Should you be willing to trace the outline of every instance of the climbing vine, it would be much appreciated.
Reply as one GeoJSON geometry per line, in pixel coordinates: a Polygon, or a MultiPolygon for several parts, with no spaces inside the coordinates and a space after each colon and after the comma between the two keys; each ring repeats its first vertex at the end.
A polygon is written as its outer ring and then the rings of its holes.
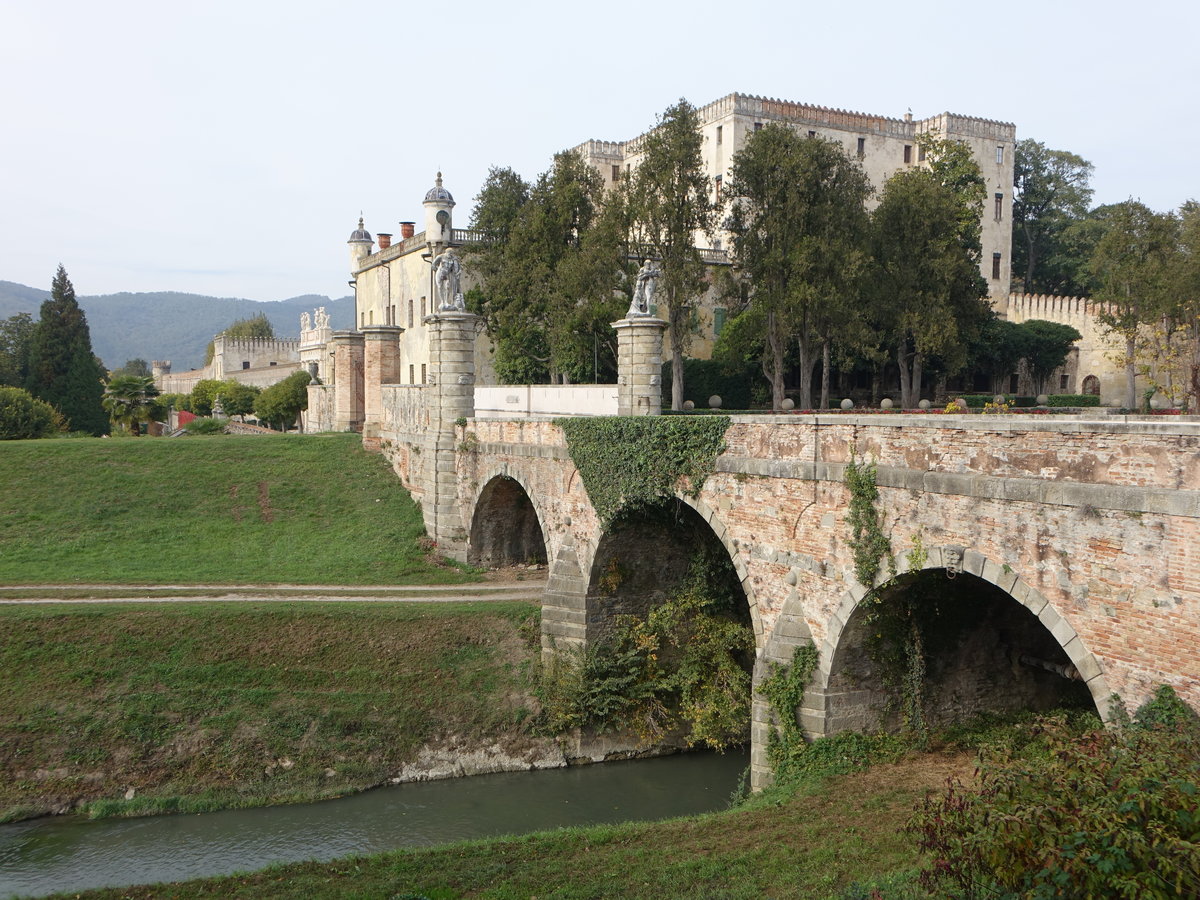
{"type": "Polygon", "coordinates": [[[861,585],[869,589],[873,586],[878,573],[881,560],[891,554],[891,545],[881,526],[881,517],[876,507],[878,496],[876,481],[876,466],[874,462],[860,464],[852,450],[851,458],[845,469],[845,482],[850,494],[847,522],[851,530],[850,540],[856,577],[861,585]]]}
{"type": "Polygon", "coordinates": [[[818,663],[818,651],[811,642],[795,647],[791,664],[786,666],[772,664],[770,672],[760,683],[757,689],[759,694],[769,701],[778,723],[771,733],[768,745],[769,758],[777,774],[787,761],[803,750],[806,744],[802,731],[797,722],[796,713],[803,700],[807,685],[818,663]]]}
{"type": "Polygon", "coordinates": [[[730,423],[729,416],[692,417],[641,416],[616,417],[573,417],[554,420],[566,436],[568,449],[594,507],[606,528],[619,513],[633,512],[653,506],[671,498],[680,479],[689,479],[691,497],[698,494],[706,478],[713,472],[716,458],[724,449],[724,435],[730,423]]]}

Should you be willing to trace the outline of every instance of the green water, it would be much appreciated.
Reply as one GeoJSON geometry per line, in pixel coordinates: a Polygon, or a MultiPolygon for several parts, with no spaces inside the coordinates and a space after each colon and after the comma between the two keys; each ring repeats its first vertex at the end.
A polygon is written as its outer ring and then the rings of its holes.
{"type": "Polygon", "coordinates": [[[0,827],[0,896],[33,897],[61,891],[181,880],[258,869],[279,862],[332,859],[343,856],[570,826],[659,819],[724,809],[748,763],[748,753],[721,754],[701,753],[535,772],[510,773],[386,787],[342,799],[317,803],[190,815],[92,821],[50,818],[0,827]]]}

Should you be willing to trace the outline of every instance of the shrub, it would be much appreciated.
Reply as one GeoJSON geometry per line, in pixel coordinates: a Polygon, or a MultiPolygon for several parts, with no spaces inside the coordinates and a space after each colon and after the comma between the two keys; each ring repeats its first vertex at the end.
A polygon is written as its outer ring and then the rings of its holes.
{"type": "Polygon", "coordinates": [[[62,416],[49,404],[34,397],[26,391],[13,387],[0,386],[0,440],[43,438],[63,429],[62,416]]]}
{"type": "Polygon", "coordinates": [[[1058,394],[1054,395],[1049,395],[1047,405],[1050,407],[1100,407],[1101,398],[1097,395],[1085,394],[1058,394]]]}
{"type": "Polygon", "coordinates": [[[220,434],[225,432],[225,422],[223,421],[210,418],[197,418],[187,422],[184,426],[185,430],[190,434],[208,435],[213,434],[220,434]]]}
{"type": "Polygon", "coordinates": [[[1196,897],[1200,892],[1200,757],[1196,752],[1200,731],[1195,714],[1164,687],[1148,705],[1118,732],[1095,730],[1076,735],[1060,720],[1046,719],[1041,724],[1046,740],[1039,754],[999,747],[984,755],[976,788],[952,780],[943,796],[927,799],[908,826],[932,860],[921,876],[926,888],[947,890],[954,897],[1196,897]]]}

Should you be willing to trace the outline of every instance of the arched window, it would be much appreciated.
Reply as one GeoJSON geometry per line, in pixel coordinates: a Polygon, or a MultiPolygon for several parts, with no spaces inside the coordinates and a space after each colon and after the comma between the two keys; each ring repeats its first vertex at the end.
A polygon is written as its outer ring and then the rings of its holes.
{"type": "Polygon", "coordinates": [[[1100,393],[1100,383],[1098,377],[1094,375],[1089,375],[1084,378],[1082,385],[1082,393],[1089,395],[1098,396],[1100,393]]]}

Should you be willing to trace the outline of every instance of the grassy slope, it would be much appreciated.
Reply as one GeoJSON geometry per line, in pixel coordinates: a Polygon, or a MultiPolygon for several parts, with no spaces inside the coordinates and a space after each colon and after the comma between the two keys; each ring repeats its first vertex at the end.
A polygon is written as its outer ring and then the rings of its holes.
{"type": "Polygon", "coordinates": [[[462,571],[436,565],[416,546],[423,529],[419,510],[381,457],[363,452],[357,435],[263,436],[0,442],[0,583],[268,583],[403,584],[470,580],[462,571]]]}
{"type": "Polygon", "coordinates": [[[426,741],[458,734],[469,744],[527,742],[519,725],[526,716],[523,666],[536,655],[536,606],[528,604],[310,603],[0,607],[0,710],[0,821],[92,801],[91,813],[135,813],[256,805],[340,794],[384,781],[426,741]],[[130,787],[137,792],[132,802],[121,799],[130,787]]]}
{"type": "MultiPolygon", "coordinates": [[[[869,893],[850,887],[857,883],[906,882],[918,859],[913,840],[902,833],[902,827],[925,790],[939,788],[950,773],[969,771],[969,758],[962,754],[920,756],[823,783],[817,781],[789,796],[778,792],[755,798],[745,809],[662,823],[571,829],[521,837],[396,852],[327,863],[294,864],[247,875],[187,882],[176,886],[84,892],[84,899],[214,897],[263,898],[376,898],[419,894],[434,900],[449,898],[621,898],[660,900],[667,898],[779,898],[868,897],[869,893]]],[[[910,886],[891,896],[922,896],[910,886]]]]}

